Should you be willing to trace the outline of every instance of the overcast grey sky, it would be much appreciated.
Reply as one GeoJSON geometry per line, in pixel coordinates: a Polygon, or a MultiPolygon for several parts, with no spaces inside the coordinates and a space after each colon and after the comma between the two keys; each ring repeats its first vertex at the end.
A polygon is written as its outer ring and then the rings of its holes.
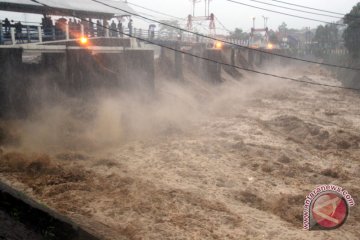
{"type": "MultiPolygon", "coordinates": [[[[320,23],[311,21],[282,15],[235,4],[224,0],[212,0],[211,6],[211,10],[224,25],[232,31],[235,27],[239,27],[246,31],[249,31],[252,25],[252,18],[256,17],[256,22],[257,26],[261,27],[264,25],[263,16],[269,17],[268,26],[273,29],[276,29],[282,22],[286,22],[288,26],[292,28],[315,27],[322,23],[320,23]]],[[[128,2],[154,9],[179,17],[184,18],[192,12],[192,5],[191,0],[128,0],[128,2]]],[[[354,0],[282,0],[286,2],[313,7],[325,10],[343,13],[348,13],[355,4],[360,1],[354,0]]],[[[265,5],[248,0],[237,0],[237,1],[264,8],[271,9],[296,15],[304,16],[332,22],[337,19],[333,18],[325,17],[302,13],[265,5]]],[[[204,15],[204,0],[201,0],[196,9],[196,15],[204,15]]],[[[294,8],[297,7],[282,4],[271,0],[259,0],[261,1],[294,8]]],[[[151,13],[142,9],[138,11],[151,13]]],[[[315,10],[306,10],[310,12],[315,10]]]]}
{"type": "MultiPolygon", "coordinates": [[[[224,25],[231,31],[236,27],[242,28],[245,31],[249,31],[252,25],[252,18],[256,16],[256,23],[257,27],[263,27],[263,16],[269,17],[268,26],[272,29],[276,29],[282,22],[286,22],[289,28],[315,27],[322,23],[282,15],[235,4],[226,0],[212,0],[211,5],[211,10],[224,25]]],[[[139,5],[185,19],[188,14],[192,13],[192,5],[191,0],[128,0],[129,3],[133,3],[139,5]]],[[[348,13],[351,9],[358,1],[356,0],[281,0],[283,1],[295,4],[303,5],[335,12],[348,13]]],[[[264,8],[288,13],[332,22],[335,18],[326,17],[297,12],[265,5],[248,0],[235,0],[240,2],[264,8]]],[[[35,17],[31,15],[0,12],[0,19],[7,17],[16,20],[39,21],[40,17],[35,17]]],[[[130,5],[140,13],[145,13],[153,15],[159,20],[168,18],[152,12],[134,7],[130,5]]],[[[196,15],[204,15],[204,0],[201,0],[196,9],[196,15]]],[[[135,18],[134,27],[141,27],[145,28],[151,22],[141,23],[135,18]]],[[[282,4],[271,0],[259,0],[261,1],[294,8],[297,7],[282,4]]],[[[222,33],[219,29],[217,33],[222,33]]],[[[315,10],[306,10],[310,12],[315,10]]],[[[203,24],[208,26],[208,23],[203,24]]]]}

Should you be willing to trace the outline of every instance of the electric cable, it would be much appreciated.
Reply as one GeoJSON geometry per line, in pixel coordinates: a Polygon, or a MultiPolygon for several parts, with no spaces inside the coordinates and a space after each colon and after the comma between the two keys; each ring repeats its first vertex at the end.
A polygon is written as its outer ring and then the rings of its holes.
{"type": "Polygon", "coordinates": [[[328,17],[335,18],[339,19],[343,17],[338,16],[334,16],[326,14],[317,13],[315,12],[311,12],[303,10],[287,7],[278,5],[265,2],[257,0],[247,0],[250,1],[255,2],[266,5],[271,6],[272,6],[289,10],[296,11],[304,13],[311,14],[315,15],[328,17]]]}
{"type": "Polygon", "coordinates": [[[288,56],[267,51],[237,44],[224,40],[215,38],[215,37],[208,36],[188,30],[175,26],[165,23],[149,18],[140,15],[135,13],[130,13],[130,12],[120,8],[112,6],[106,3],[102,2],[98,0],[90,0],[92,1],[112,8],[118,10],[149,20],[153,21],[178,30],[196,35],[201,37],[220,42],[234,46],[252,51],[259,52],[266,54],[294,60],[304,62],[315,64],[319,64],[325,66],[338,68],[356,71],[360,71],[360,68],[356,68],[327,63],[323,63],[315,61],[308,60],[295,57],[288,56]]]}
{"type": "MultiPolygon", "coordinates": [[[[258,74],[272,77],[291,81],[301,83],[305,83],[307,84],[320,86],[341,89],[352,90],[356,91],[360,91],[360,89],[359,88],[355,88],[340,86],[331,85],[327,84],[312,82],[304,80],[293,78],[278,75],[270,73],[263,72],[256,70],[248,68],[246,68],[222,62],[208,58],[196,55],[192,53],[186,52],[182,50],[168,46],[154,42],[148,39],[146,39],[139,37],[133,36],[129,34],[125,33],[122,33],[123,35],[134,38],[135,39],[167,49],[186,55],[210,62],[211,62],[225,66],[232,67],[241,70],[258,74]]],[[[71,17],[75,17],[80,19],[83,21],[97,25],[99,27],[117,32],[117,33],[121,33],[121,32],[117,30],[111,29],[112,28],[97,23],[93,23],[93,22],[83,18],[74,15],[71,17]]],[[[32,1],[40,4],[47,7],[51,7],[45,4],[41,3],[40,3],[36,0],[30,0],[32,1]]]]}
{"type": "Polygon", "coordinates": [[[305,17],[297,15],[286,13],[274,10],[264,8],[255,6],[253,5],[248,4],[237,1],[231,0],[224,0],[226,1],[241,5],[245,6],[262,10],[275,13],[292,17],[308,20],[318,22],[329,24],[332,24],[341,26],[345,26],[345,24],[335,23],[321,20],[307,17],[305,17]]]}

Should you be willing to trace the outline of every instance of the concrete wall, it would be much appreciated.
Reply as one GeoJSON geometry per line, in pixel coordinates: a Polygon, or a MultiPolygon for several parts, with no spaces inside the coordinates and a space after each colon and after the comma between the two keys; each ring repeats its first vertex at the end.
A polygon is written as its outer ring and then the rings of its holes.
{"type": "Polygon", "coordinates": [[[0,116],[3,117],[7,111],[14,108],[13,106],[17,106],[20,111],[24,110],[24,103],[26,100],[26,91],[24,91],[28,84],[24,66],[22,63],[22,49],[8,49],[4,48],[0,50],[0,116]]]}
{"type": "Polygon", "coordinates": [[[136,94],[152,94],[154,90],[154,58],[153,51],[147,50],[128,49],[120,52],[106,53],[92,53],[85,49],[69,49],[62,53],[43,53],[40,62],[36,64],[26,64],[22,62],[22,49],[0,49],[0,50],[0,116],[25,116],[28,111],[32,107],[41,104],[46,96],[46,101],[58,93],[68,95],[74,97],[89,97],[94,96],[94,93],[102,89],[126,91],[136,94]]]}
{"type": "MultiPolygon", "coordinates": [[[[101,38],[94,38],[88,39],[88,43],[85,45],[90,46],[96,46],[115,47],[131,47],[131,39],[129,38],[103,38],[99,37],[101,38]]],[[[82,46],[78,40],[74,39],[73,40],[53,42],[44,42],[43,46],[44,45],[57,45],[76,46],[82,46]]]]}

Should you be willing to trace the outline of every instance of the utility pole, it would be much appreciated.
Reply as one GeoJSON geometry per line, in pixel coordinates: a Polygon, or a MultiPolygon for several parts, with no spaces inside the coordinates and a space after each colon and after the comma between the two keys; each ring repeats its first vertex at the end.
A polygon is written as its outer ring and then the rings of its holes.
{"type": "Polygon", "coordinates": [[[208,0],[203,1],[205,2],[205,16],[207,16],[207,4],[208,0]]]}
{"type": "Polygon", "coordinates": [[[213,0],[205,0],[205,16],[210,16],[210,2],[213,0]]]}
{"type": "Polygon", "coordinates": [[[201,1],[202,0],[189,0],[192,2],[193,6],[193,16],[195,16],[195,7],[197,3],[201,1]]]}
{"type": "Polygon", "coordinates": [[[267,25],[269,17],[262,16],[264,20],[264,29],[267,28],[267,25]]]}

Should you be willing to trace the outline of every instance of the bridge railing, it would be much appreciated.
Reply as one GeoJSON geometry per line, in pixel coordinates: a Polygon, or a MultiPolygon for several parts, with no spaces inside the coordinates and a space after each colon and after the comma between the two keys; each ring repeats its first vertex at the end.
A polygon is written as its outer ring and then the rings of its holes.
{"type": "MultiPolygon", "coordinates": [[[[89,28],[81,24],[69,24],[45,26],[30,24],[21,24],[19,25],[15,24],[5,27],[0,21],[0,44],[11,45],[29,43],[47,42],[51,41],[76,39],[82,36],[85,36],[90,38],[95,37],[104,37],[125,38],[129,37],[129,35],[143,39],[150,40],[155,40],[178,41],[192,43],[211,43],[213,40],[194,34],[178,31],[157,31],[138,28],[133,28],[130,32],[130,28],[123,28],[121,32],[117,29],[111,29],[96,27],[89,28]]],[[[245,41],[232,39],[225,39],[230,42],[241,45],[246,45],[249,44],[245,41]]]]}

